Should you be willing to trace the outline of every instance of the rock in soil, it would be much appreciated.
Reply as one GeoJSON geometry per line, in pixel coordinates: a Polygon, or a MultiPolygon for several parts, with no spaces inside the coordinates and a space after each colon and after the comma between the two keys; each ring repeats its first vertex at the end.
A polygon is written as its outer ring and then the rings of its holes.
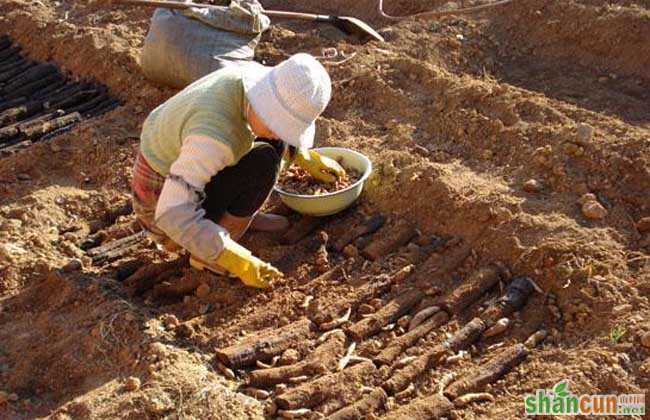
{"type": "Polygon", "coordinates": [[[343,250],[343,252],[346,256],[351,257],[353,258],[358,256],[359,255],[359,251],[357,247],[352,244],[348,244],[350,245],[345,246],[343,250]]]}
{"type": "Polygon", "coordinates": [[[607,216],[608,212],[599,202],[595,201],[586,201],[582,206],[582,212],[585,217],[592,220],[597,220],[602,219],[607,216]]]}
{"type": "Polygon", "coordinates": [[[613,308],[612,312],[614,315],[618,315],[630,312],[633,308],[634,307],[630,304],[621,304],[623,305],[618,305],[613,308]]]}
{"type": "Polygon", "coordinates": [[[300,359],[300,354],[297,350],[293,349],[287,349],[282,355],[279,360],[279,364],[283,366],[287,365],[291,365],[298,362],[300,359]]]}
{"type": "Polygon", "coordinates": [[[179,326],[180,322],[176,316],[172,314],[165,314],[162,319],[162,321],[166,328],[171,329],[173,329],[179,326]]]}
{"type": "Polygon", "coordinates": [[[528,179],[523,185],[524,192],[525,191],[531,193],[537,193],[541,191],[542,190],[542,186],[540,182],[534,179],[528,179]]]}
{"type": "Polygon", "coordinates": [[[81,269],[83,265],[81,260],[77,258],[73,258],[66,264],[62,267],[62,271],[66,272],[70,272],[77,271],[81,269]]]}
{"type": "Polygon", "coordinates": [[[361,304],[358,309],[359,314],[363,315],[367,315],[375,312],[375,307],[372,306],[368,304],[361,304]]]}
{"type": "Polygon", "coordinates": [[[205,284],[206,283],[201,283],[197,288],[195,292],[195,294],[197,297],[202,299],[207,297],[210,293],[211,290],[209,285],[205,284]]]}
{"type": "Polygon", "coordinates": [[[586,193],[582,195],[578,201],[581,205],[585,204],[585,203],[593,201],[597,201],[597,198],[595,194],[591,193],[586,193]]]}
{"type": "Polygon", "coordinates": [[[141,382],[139,378],[135,377],[129,377],[126,381],[124,385],[125,390],[131,392],[136,391],[140,388],[141,384],[141,382]]]}
{"type": "Polygon", "coordinates": [[[644,347],[650,348],[650,332],[647,332],[643,334],[640,339],[641,343],[644,347]]]}
{"type": "Polygon", "coordinates": [[[643,248],[648,247],[650,247],[650,233],[648,233],[643,239],[639,241],[639,246],[643,248]]]}
{"type": "Polygon", "coordinates": [[[644,217],[637,222],[636,226],[639,231],[643,233],[648,232],[650,231],[650,217],[644,217]]]}
{"type": "Polygon", "coordinates": [[[586,143],[590,142],[593,136],[594,130],[594,128],[588,124],[583,123],[579,123],[581,124],[578,124],[576,130],[576,134],[578,141],[583,142],[581,143],[586,143]]]}

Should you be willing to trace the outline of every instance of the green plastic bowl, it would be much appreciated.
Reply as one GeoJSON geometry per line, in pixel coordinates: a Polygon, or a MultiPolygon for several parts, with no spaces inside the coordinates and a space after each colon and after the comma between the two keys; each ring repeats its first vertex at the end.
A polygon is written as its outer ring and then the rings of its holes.
{"type": "Polygon", "coordinates": [[[283,203],[292,209],[301,214],[320,217],[335,214],[345,209],[355,202],[360,195],[362,191],[364,183],[372,171],[372,163],[367,157],[360,153],[350,149],[335,147],[325,147],[314,149],[321,154],[336,160],[341,159],[342,165],[346,168],[351,168],[363,174],[358,181],[344,189],[338,191],[315,196],[311,195],[304,195],[286,192],[282,190],[276,185],[274,189],[279,195],[283,203]]]}

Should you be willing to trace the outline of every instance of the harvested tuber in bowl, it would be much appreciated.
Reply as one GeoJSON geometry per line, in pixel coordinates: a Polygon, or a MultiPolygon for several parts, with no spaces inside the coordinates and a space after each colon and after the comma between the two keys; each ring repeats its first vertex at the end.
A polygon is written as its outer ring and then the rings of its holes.
{"type": "Polygon", "coordinates": [[[316,149],[321,154],[338,161],[346,170],[347,176],[333,185],[319,183],[300,168],[293,167],[288,169],[274,189],[279,195],[285,205],[302,214],[314,216],[326,216],[340,212],[354,203],[361,193],[365,181],[372,171],[372,163],[367,157],[360,153],[350,149],[335,147],[325,147],[316,149]]]}

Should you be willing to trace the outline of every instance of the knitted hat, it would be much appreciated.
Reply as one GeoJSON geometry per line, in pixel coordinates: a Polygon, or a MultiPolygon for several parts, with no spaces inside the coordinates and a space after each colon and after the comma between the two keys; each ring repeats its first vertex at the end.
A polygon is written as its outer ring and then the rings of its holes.
{"type": "Polygon", "coordinates": [[[315,131],[315,121],[327,106],[331,96],[331,82],[329,76],[324,68],[313,56],[303,53],[299,53],[273,67],[253,66],[247,66],[243,73],[243,83],[246,96],[256,114],[261,118],[265,125],[285,142],[298,148],[312,148],[315,131]]]}

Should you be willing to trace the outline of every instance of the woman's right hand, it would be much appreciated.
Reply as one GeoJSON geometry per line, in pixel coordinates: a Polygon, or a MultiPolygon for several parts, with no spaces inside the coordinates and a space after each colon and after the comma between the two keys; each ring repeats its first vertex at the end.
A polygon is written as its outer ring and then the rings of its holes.
{"type": "Polygon", "coordinates": [[[335,160],[320,154],[314,150],[298,150],[294,163],[306,170],[311,176],[320,181],[326,183],[333,183],[345,175],[346,173],[343,167],[337,162],[335,160]]]}
{"type": "Polygon", "coordinates": [[[282,273],[272,265],[252,255],[249,250],[230,239],[226,241],[223,251],[219,255],[216,260],[217,264],[241,279],[244,284],[251,287],[262,288],[266,288],[271,287],[274,281],[283,277],[282,273]]]}

